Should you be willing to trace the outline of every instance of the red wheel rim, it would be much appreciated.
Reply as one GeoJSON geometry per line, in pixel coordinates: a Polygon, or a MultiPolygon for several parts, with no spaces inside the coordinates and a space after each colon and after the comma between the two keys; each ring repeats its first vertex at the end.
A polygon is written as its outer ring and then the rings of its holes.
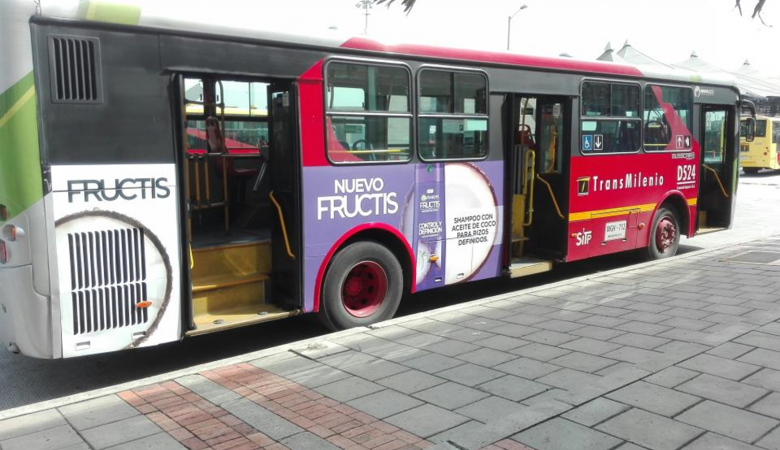
{"type": "Polygon", "coordinates": [[[666,216],[659,221],[655,236],[656,246],[661,255],[667,253],[674,245],[677,235],[677,230],[673,220],[670,217],[666,216]]]}
{"type": "Polygon", "coordinates": [[[386,272],[379,264],[369,261],[363,261],[354,265],[347,275],[342,287],[342,302],[348,313],[355,317],[363,318],[372,315],[380,308],[387,294],[388,281],[386,272]]]}

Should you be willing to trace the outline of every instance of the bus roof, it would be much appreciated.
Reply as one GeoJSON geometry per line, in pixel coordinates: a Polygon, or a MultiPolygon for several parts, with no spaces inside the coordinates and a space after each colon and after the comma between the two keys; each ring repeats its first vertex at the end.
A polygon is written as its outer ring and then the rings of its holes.
{"type": "MultiPolygon", "coordinates": [[[[113,9],[99,8],[107,1],[89,0],[81,2],[77,8],[72,1],[54,0],[42,0],[43,11],[46,17],[53,19],[86,19],[91,21],[143,26],[173,32],[183,32],[278,43],[286,45],[303,45],[335,50],[340,49],[438,60],[458,63],[517,67],[608,76],[647,78],[689,84],[701,84],[737,88],[735,78],[722,74],[701,74],[652,66],[622,64],[595,60],[591,61],[573,58],[530,56],[507,52],[461,49],[414,44],[395,44],[368,37],[345,37],[336,31],[312,34],[293,34],[269,31],[257,28],[256,22],[249,25],[236,24],[235,15],[230,22],[222,16],[215,16],[212,10],[199,13],[198,4],[188,5],[188,9],[184,15],[179,1],[154,0],[152,7],[148,0],[124,0],[122,4],[112,5],[113,9]]],[[[231,6],[239,6],[237,0],[222,0],[219,10],[230,10],[231,6]]]]}

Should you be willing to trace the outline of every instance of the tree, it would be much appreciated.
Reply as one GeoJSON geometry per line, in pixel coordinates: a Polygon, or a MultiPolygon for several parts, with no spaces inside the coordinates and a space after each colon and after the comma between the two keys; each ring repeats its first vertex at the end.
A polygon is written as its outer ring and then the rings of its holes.
{"type": "MultiPolygon", "coordinates": [[[[761,16],[761,13],[766,2],[766,0],[757,0],[752,16],[754,20],[757,16],[765,26],[766,24],[761,16]]],[[[405,12],[410,12],[415,5],[417,0],[401,0],[401,4],[404,8],[405,12]]],[[[377,5],[386,3],[388,7],[397,1],[395,0],[373,0],[377,5]]],[[[736,0],[735,8],[739,8],[740,15],[742,15],[742,11],[741,0],[736,0]]]]}

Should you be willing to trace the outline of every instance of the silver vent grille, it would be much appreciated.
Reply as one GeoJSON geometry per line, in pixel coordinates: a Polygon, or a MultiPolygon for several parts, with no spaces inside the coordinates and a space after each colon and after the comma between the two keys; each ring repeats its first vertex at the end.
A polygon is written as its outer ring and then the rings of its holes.
{"type": "Polygon", "coordinates": [[[102,103],[99,40],[90,38],[62,37],[50,37],[50,58],[52,85],[52,99],[56,102],[102,103]]]}
{"type": "Polygon", "coordinates": [[[147,300],[146,261],[143,230],[136,228],[87,232],[69,233],[68,238],[71,277],[73,312],[73,328],[76,335],[146,323],[148,319],[148,311],[144,308],[138,308],[136,304],[147,300]]]}

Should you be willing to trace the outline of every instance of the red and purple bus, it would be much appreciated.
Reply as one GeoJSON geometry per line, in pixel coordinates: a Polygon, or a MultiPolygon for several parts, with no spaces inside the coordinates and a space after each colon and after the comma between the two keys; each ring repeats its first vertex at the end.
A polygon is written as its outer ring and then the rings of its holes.
{"type": "Polygon", "coordinates": [[[10,0],[0,5],[1,54],[8,55],[0,75],[0,340],[11,351],[39,358],[64,358],[160,344],[192,336],[313,312],[332,330],[368,325],[392,318],[402,299],[424,290],[499,277],[519,277],[551,270],[556,264],[634,250],[652,259],[674,256],[681,237],[730,227],[734,216],[739,150],[740,95],[732,80],[656,72],[618,64],[414,45],[391,45],[363,37],[344,40],[289,36],[165,18],[160,9],[86,1],[78,7],[68,2],[10,0]],[[705,140],[714,131],[721,138],[705,140]]]}

